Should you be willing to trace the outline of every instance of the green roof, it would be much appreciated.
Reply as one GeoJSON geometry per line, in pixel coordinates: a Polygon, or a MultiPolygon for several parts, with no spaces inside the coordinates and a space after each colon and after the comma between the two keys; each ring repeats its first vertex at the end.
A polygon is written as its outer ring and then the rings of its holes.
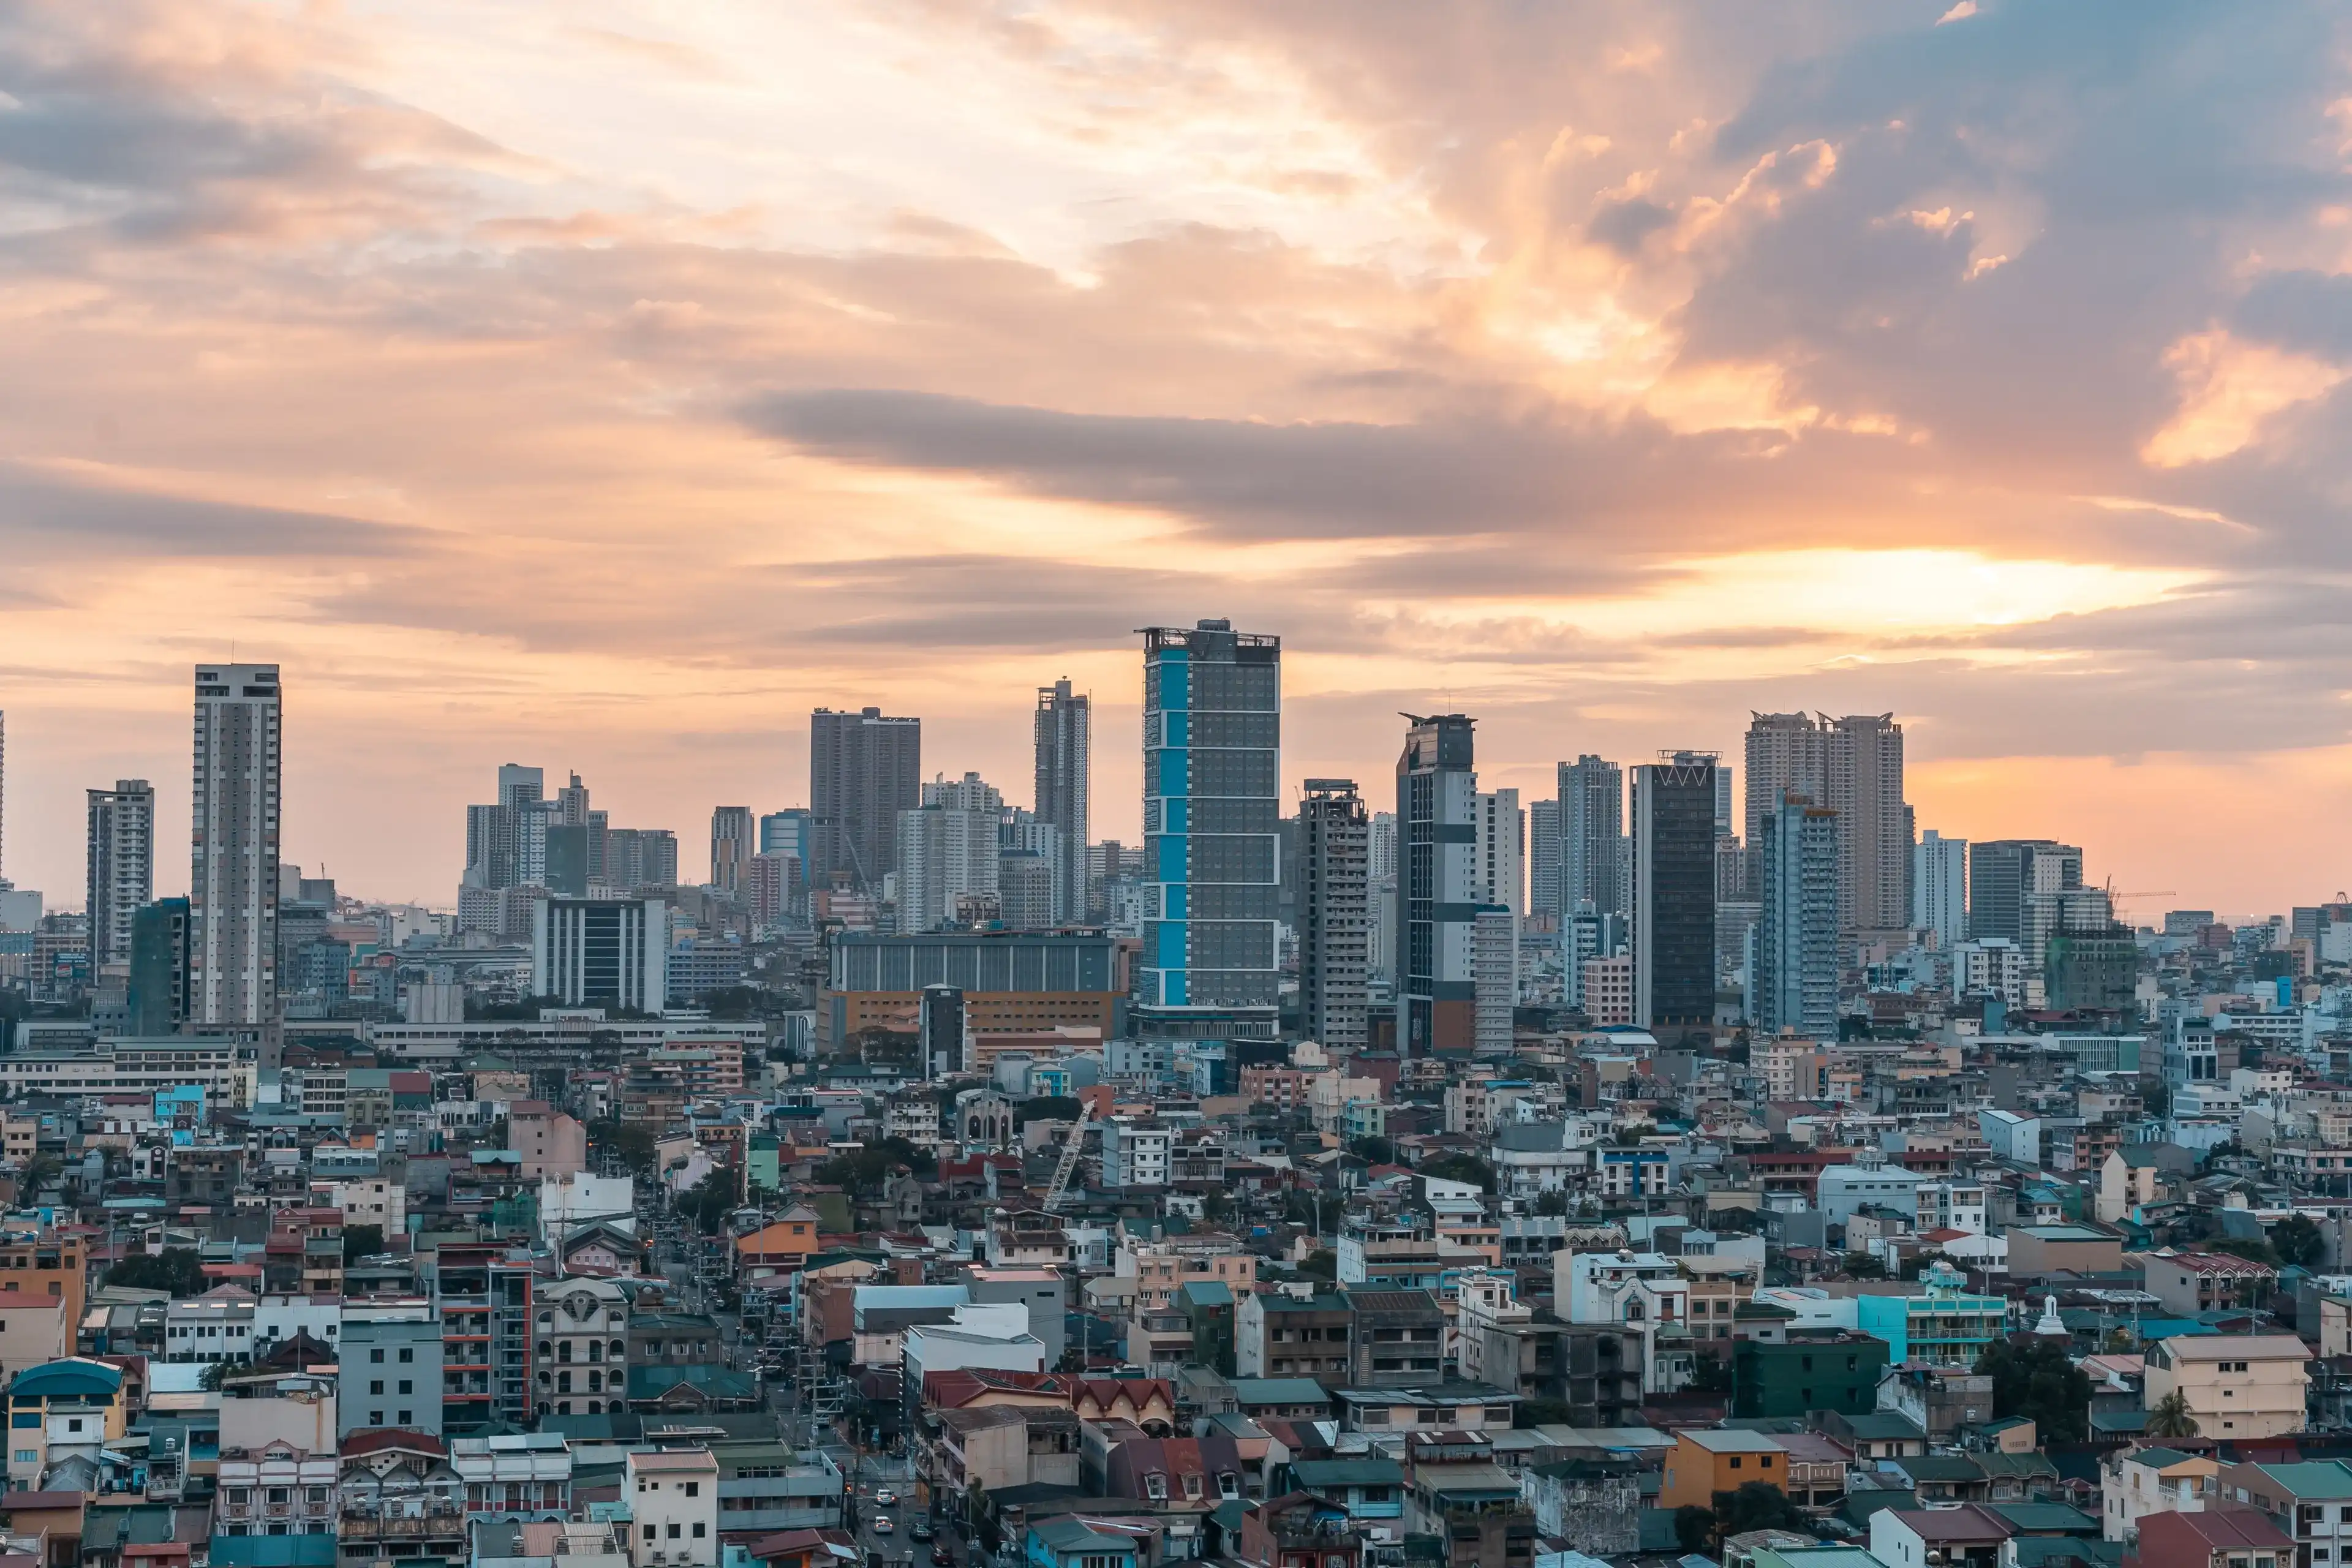
{"type": "Polygon", "coordinates": [[[1895,1412],[1873,1412],[1843,1417],[1843,1424],[1856,1439],[1880,1441],[1908,1438],[1924,1440],[1926,1435],[1918,1426],[1908,1417],[1895,1412]]]}
{"type": "Polygon", "coordinates": [[[1312,1378],[1238,1378],[1230,1381],[1237,1401],[1243,1406],[1274,1405],[1307,1404],[1328,1405],[1330,1396],[1324,1386],[1312,1378]]]}
{"type": "Polygon", "coordinates": [[[2292,1463],[2259,1464],[2254,1467],[2297,1500],[2352,1498],[2352,1468],[2336,1460],[2315,1460],[2292,1463]]]}
{"type": "Polygon", "coordinates": [[[121,1387],[122,1372],[110,1364],[81,1357],[42,1363],[19,1373],[8,1387],[12,1396],[61,1397],[100,1395],[111,1396],[121,1387]]]}
{"type": "Polygon", "coordinates": [[[730,1400],[750,1400],[757,1397],[756,1381],[749,1375],[726,1368],[695,1363],[691,1365],[631,1367],[628,1373],[628,1396],[632,1401],[657,1399],[681,1384],[691,1384],[711,1398],[730,1400]]]}
{"type": "Polygon", "coordinates": [[[1992,1512],[2016,1528],[2020,1533],[2037,1534],[2057,1533],[2098,1535],[2102,1528],[2100,1521],[2069,1505],[2053,1502],[1987,1504],[1992,1512]]]}
{"type": "Polygon", "coordinates": [[[1292,1464],[1292,1474],[1299,1489],[1310,1492],[1325,1487],[1401,1485],[1404,1478],[1402,1465],[1395,1460],[1384,1458],[1301,1460],[1292,1464]]]}

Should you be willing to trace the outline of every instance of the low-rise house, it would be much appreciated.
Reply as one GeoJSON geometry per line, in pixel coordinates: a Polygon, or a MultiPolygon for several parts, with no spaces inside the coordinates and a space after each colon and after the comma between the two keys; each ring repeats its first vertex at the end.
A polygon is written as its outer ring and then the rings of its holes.
{"type": "Polygon", "coordinates": [[[1747,1430],[1688,1429],[1676,1433],[1675,1447],[1666,1456],[1658,1505],[1668,1510],[1685,1506],[1712,1507],[1716,1492],[1732,1492],[1749,1481],[1763,1481],[1785,1492],[1789,1456],[1769,1436],[1747,1430]]]}
{"type": "Polygon", "coordinates": [[[331,1535],[336,1531],[338,1517],[336,1492],[340,1465],[335,1452],[311,1453],[283,1442],[273,1442],[258,1449],[223,1448],[218,1456],[214,1533],[232,1537],[268,1535],[331,1535]]]}
{"type": "Polygon", "coordinates": [[[2220,1310],[2253,1309],[2265,1304],[2277,1289],[2278,1270],[2272,1266],[2227,1253],[2185,1252],[2174,1254],[2152,1253],[2137,1257],[2147,1290],[2158,1297],[2173,1314],[2186,1318],[2220,1310]]]}
{"type": "Polygon", "coordinates": [[[2261,1511],[2248,1508],[2227,1507],[2198,1512],[2166,1512],[2144,1517],[2137,1547],[2124,1558],[2125,1568],[2292,1568],[2297,1562],[2297,1544],[2261,1511]]]}
{"type": "Polygon", "coordinates": [[[2107,1542],[2135,1542],[2140,1519],[2149,1513],[2168,1511],[2195,1512],[2212,1505],[2217,1498],[2221,1465],[2212,1458],[2160,1447],[2117,1450],[2107,1455],[2102,1465],[2102,1534],[2107,1542]]]}
{"type": "Polygon", "coordinates": [[[2237,1463],[2219,1468],[2211,1507],[2250,1507],[2262,1511],[2292,1538],[2308,1564],[2343,1564],[2352,1544],[2352,1466],[2336,1459],[2284,1463],[2237,1463]]]}
{"type": "Polygon", "coordinates": [[[2204,1437],[2227,1440],[2273,1436],[2305,1430],[2310,1350],[2296,1336],[2282,1334],[2229,1335],[2183,1334],[2151,1342],[2145,1350],[2145,1405],[2152,1409],[2175,1392],[2182,1394],[2204,1437]]]}
{"type": "Polygon", "coordinates": [[[1929,1568],[1932,1563],[1947,1568],[2000,1568],[2003,1545],[2018,1532],[2004,1520],[1981,1504],[1965,1504],[1958,1507],[1928,1510],[1883,1509],[1870,1516],[1869,1551],[1885,1568],[1929,1568]]]}

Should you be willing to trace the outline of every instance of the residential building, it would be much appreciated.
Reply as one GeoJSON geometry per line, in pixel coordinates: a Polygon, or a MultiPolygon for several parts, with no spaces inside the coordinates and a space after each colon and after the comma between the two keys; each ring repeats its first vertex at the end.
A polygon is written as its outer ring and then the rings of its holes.
{"type": "Polygon", "coordinates": [[[1560,900],[1562,831],[1559,801],[1556,798],[1536,799],[1528,804],[1528,911],[1531,915],[1550,916],[1556,921],[1569,911],[1560,900]]]}
{"type": "Polygon", "coordinates": [[[638,900],[549,899],[535,901],[532,913],[532,984],[535,994],[557,998],[565,1006],[598,1006],[658,1012],[666,1005],[668,989],[667,966],[669,951],[667,905],[658,898],[638,900]]]}
{"type": "Polygon", "coordinates": [[[1000,792],[969,771],[959,781],[938,779],[922,786],[920,805],[898,815],[897,842],[898,930],[908,933],[929,931],[959,921],[959,909],[971,899],[1000,900],[1001,827],[1005,807],[1000,792]]]}
{"type": "Polygon", "coordinates": [[[722,898],[740,899],[748,893],[749,864],[756,851],[756,826],[753,812],[746,805],[721,805],[714,808],[711,828],[709,886],[722,898]]]}
{"type": "Polygon", "coordinates": [[[87,889],[85,908],[90,967],[94,976],[103,966],[131,963],[133,955],[135,919],[139,910],[153,900],[154,794],[152,785],[144,779],[123,779],[109,790],[88,790],[87,889]]]}
{"type": "Polygon", "coordinates": [[[1626,885],[1627,847],[1624,834],[1624,782],[1621,765],[1587,753],[1573,763],[1557,763],[1561,913],[1573,914],[1583,904],[1601,915],[1624,912],[1629,907],[1629,889],[1626,885]]]}
{"type": "Polygon", "coordinates": [[[1841,820],[1838,813],[1796,794],[1784,791],[1776,807],[1762,816],[1755,850],[1760,866],[1762,910],[1755,930],[1754,959],[1749,978],[1752,1016],[1759,1028],[1773,1033],[1790,1029],[1820,1040],[1838,1037],[1838,986],[1843,969],[1839,925],[1841,820]]]}
{"type": "Polygon", "coordinates": [[[1350,1315],[1349,1340],[1351,1362],[1347,1383],[1360,1388],[1409,1386],[1436,1383],[1444,1376],[1447,1331],[1445,1314],[1429,1291],[1349,1288],[1341,1290],[1350,1315]]]}
{"type": "Polygon", "coordinates": [[[2298,1542],[2266,1515],[2251,1508],[2226,1507],[2204,1511],[2157,1513],[2143,1518],[2136,1550],[2124,1555],[2125,1568],[2288,1568],[2299,1561],[2298,1542]]]}
{"type": "MultiPolygon", "coordinates": [[[[2150,1512],[2199,1512],[2218,1503],[2222,1466],[2210,1456],[2191,1455],[2160,1446],[2114,1450],[2101,1462],[2102,1533],[2105,1541],[2129,1543],[2137,1540],[2140,1520],[2150,1512]]],[[[2352,1498],[2352,1473],[2334,1460],[2321,1468],[2336,1472],[2329,1479],[2344,1497],[2352,1498]]],[[[2255,1506],[2270,1507],[2267,1500],[2255,1506]]]]}
{"type": "Polygon", "coordinates": [[[1732,1415],[1742,1419],[1799,1417],[1821,1409],[1849,1415],[1865,1415],[1875,1409],[1879,1380],[1889,1363],[1891,1350],[1885,1340],[1863,1332],[1833,1331],[1794,1333],[1777,1342],[1751,1337],[1738,1339],[1732,1349],[1732,1415]]]}
{"type": "Polygon", "coordinates": [[[1931,1265],[1922,1277],[1923,1292],[1916,1295],[1860,1297],[1856,1302],[1856,1321],[1861,1331],[1888,1342],[1891,1360],[1944,1366],[1973,1366],[1984,1349],[2005,1334],[2008,1305],[2003,1298],[1969,1295],[1959,1272],[1940,1262],[1931,1265]]]}
{"type": "Polygon", "coordinates": [[[1508,1057],[1512,1048],[1513,1013],[1518,995],[1518,917],[1504,905],[1489,903],[1477,906],[1472,919],[1472,972],[1474,990],[1473,1049],[1483,1058],[1508,1057]]]}
{"type": "Polygon", "coordinates": [[[1306,1034],[1329,1050],[1357,1051],[1370,1045],[1369,978],[1372,921],[1369,874],[1370,816],[1352,779],[1307,779],[1297,819],[1300,930],[1298,933],[1300,1008],[1306,1034]]]}
{"type": "Polygon", "coordinates": [[[1973,842],[1969,848],[1969,933],[1971,939],[2003,938],[2025,952],[2029,968],[2037,971],[2042,966],[2042,947],[2033,938],[2031,901],[2034,896],[2053,894],[2083,887],[2082,849],[2048,840],[1994,840],[1973,842]]]}
{"type": "Polygon", "coordinates": [[[2279,1273],[2273,1266],[2226,1253],[2191,1251],[2147,1253],[2137,1256],[2147,1289],[2175,1316],[2189,1318],[2217,1311],[2264,1309],[2278,1288],[2279,1273]]]}
{"type": "Polygon", "coordinates": [[[1948,952],[1967,936],[1967,872],[1969,840],[1943,837],[1937,829],[1923,830],[1914,850],[1911,924],[1933,932],[1936,947],[1948,952]]]}
{"type": "Polygon", "coordinates": [[[1717,1492],[1735,1492],[1745,1484],[1760,1481],[1785,1491],[1788,1454],[1763,1433],[1744,1430],[1685,1429],[1676,1432],[1675,1446],[1666,1455],[1657,1505],[1664,1510],[1692,1506],[1712,1509],[1717,1492]]]}
{"type": "Polygon", "coordinates": [[[2155,1342],[2145,1348],[2145,1405],[2152,1409],[2175,1392],[2181,1394],[2203,1436],[2227,1442],[2305,1431],[2311,1352],[2300,1338],[2288,1334],[2179,1336],[2155,1342]]]}
{"type": "Polygon", "coordinates": [[[576,1278],[559,1279],[541,1288],[535,1305],[536,1410],[541,1415],[595,1414],[623,1407],[615,1394],[626,1388],[626,1342],[630,1300],[626,1289],[617,1280],[576,1278]]]}
{"type": "Polygon", "coordinates": [[[1065,852],[1058,858],[1054,902],[1056,921],[1083,921],[1088,914],[1088,870],[1084,848],[1090,843],[1091,735],[1091,696],[1075,691],[1072,681],[1065,676],[1050,686],[1037,688],[1033,730],[1035,817],[1054,829],[1065,852]]]}
{"type": "Polygon", "coordinates": [[[339,1357],[338,1422],[340,1435],[373,1429],[401,1428],[439,1437],[444,1428],[444,1328],[426,1301],[351,1302],[344,1309],[339,1357]]]}
{"type": "Polygon", "coordinates": [[[719,1561],[719,1466],[709,1448],[689,1447],[646,1452],[633,1450],[625,1454],[623,1493],[629,1509],[631,1563],[636,1568],[713,1568],[719,1561]]]}
{"type": "Polygon", "coordinates": [[[190,910],[190,1016],[205,1026],[257,1026],[274,1020],[278,989],[277,973],[282,691],[277,665],[221,664],[198,667],[194,672],[194,740],[190,910]]]}
{"type": "Polygon", "coordinates": [[[1279,637],[1234,631],[1227,619],[1203,619],[1193,626],[1145,629],[1144,768],[1145,920],[1137,984],[1137,1031],[1147,1037],[1271,1039],[1277,1031],[1276,920],[1281,704],[1279,637]]]}
{"type": "Polygon", "coordinates": [[[82,1356],[31,1366],[16,1373],[8,1384],[10,1437],[6,1476],[12,1491],[37,1491],[47,1463],[48,1444],[53,1440],[68,1447],[79,1447],[92,1436],[104,1442],[121,1438],[127,1427],[128,1403],[121,1369],[107,1362],[82,1356]]]}
{"type": "Polygon", "coordinates": [[[1400,833],[1398,950],[1391,966],[1397,978],[1397,1047],[1404,1056],[1468,1055],[1475,1046],[1477,1018],[1474,924],[1479,882],[1477,807],[1472,720],[1461,713],[1426,717],[1409,716],[1412,726],[1396,769],[1400,833]]]}
{"type": "Polygon", "coordinates": [[[231,1447],[225,1442],[218,1455],[214,1534],[226,1537],[333,1535],[339,1520],[335,1491],[340,1462],[332,1447],[311,1452],[280,1438],[256,1447],[231,1447]]]}
{"type": "Polygon", "coordinates": [[[452,1438],[448,1445],[449,1464],[464,1489],[467,1512],[475,1521],[561,1521],[570,1515],[572,1503],[573,1457],[565,1437],[551,1432],[452,1438]]]}
{"type": "MultiPolygon", "coordinates": [[[[2205,1507],[2144,1510],[2190,1512],[2245,1506],[2261,1511],[2282,1532],[2294,1539],[2297,1563],[2341,1565],[2352,1547],[2352,1466],[2333,1458],[2280,1463],[2204,1463],[2213,1473],[2205,1507]]],[[[2146,1525],[2144,1514],[2134,1524],[2146,1525]]]]}
{"type": "Polygon", "coordinates": [[[165,1361],[178,1363],[246,1363],[254,1358],[256,1297],[232,1286],[218,1286],[195,1297],[175,1299],[166,1306],[165,1361]]]}
{"type": "Polygon", "coordinates": [[[1633,852],[1633,1022],[1668,1045],[1711,1034],[1715,1017],[1716,973],[1714,947],[1716,754],[1676,751],[1634,769],[1633,852]]]}
{"type": "Polygon", "coordinates": [[[899,814],[919,805],[921,720],[885,716],[877,706],[852,712],[819,708],[812,713],[809,878],[813,887],[841,886],[878,895],[887,875],[897,870],[897,834],[899,814]]]}
{"type": "Polygon", "coordinates": [[[1312,1378],[1334,1386],[1349,1380],[1353,1358],[1351,1337],[1353,1316],[1348,1299],[1336,1293],[1305,1294],[1302,1288],[1285,1287],[1276,1290],[1250,1292],[1240,1297],[1236,1313],[1236,1374],[1244,1378],[1312,1378]]]}
{"type": "Polygon", "coordinates": [[[1516,918],[1526,914],[1525,889],[1526,825],[1517,788],[1475,793],[1472,812],[1475,832],[1473,874],[1475,900],[1481,903],[1506,907],[1516,918]]]}

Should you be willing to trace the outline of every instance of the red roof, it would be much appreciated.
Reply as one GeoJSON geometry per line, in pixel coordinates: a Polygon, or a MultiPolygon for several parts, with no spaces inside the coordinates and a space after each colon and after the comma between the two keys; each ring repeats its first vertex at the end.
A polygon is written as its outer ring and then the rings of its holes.
{"type": "Polygon", "coordinates": [[[2271,1266],[2227,1253],[2183,1252],[2162,1258],[2153,1258],[2149,1260],[2168,1262],[2189,1272],[2202,1275],[2250,1275],[2276,1273],[2271,1266]]]}
{"type": "Polygon", "coordinates": [[[10,1491],[0,1495],[0,1511],[21,1510],[46,1510],[81,1509],[86,1501],[85,1495],[79,1491],[10,1491]]]}
{"type": "Polygon", "coordinates": [[[355,1430],[344,1436],[340,1444],[340,1454],[346,1458],[383,1450],[418,1451],[446,1457],[447,1450],[443,1440],[420,1430],[393,1427],[382,1428],[368,1427],[355,1430]]]}
{"type": "Polygon", "coordinates": [[[1978,1503],[1964,1503],[1957,1508],[1895,1511],[1895,1517],[1931,1545],[1941,1542],[2000,1543],[2017,1532],[2012,1526],[1978,1503]]]}

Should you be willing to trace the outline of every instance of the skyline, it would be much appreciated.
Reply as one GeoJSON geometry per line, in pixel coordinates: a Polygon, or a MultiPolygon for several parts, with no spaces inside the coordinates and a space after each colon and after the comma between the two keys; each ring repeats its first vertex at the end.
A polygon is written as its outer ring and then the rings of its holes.
{"type": "Polygon", "coordinates": [[[30,0],[0,11],[0,323],[15,373],[0,389],[0,704],[9,720],[7,876],[78,903],[85,789],[153,780],[160,846],[187,842],[187,669],[200,658],[274,661],[287,669],[286,855],[376,896],[453,900],[463,805],[501,761],[580,771],[615,816],[700,843],[713,805],[806,805],[808,710],[873,704],[925,721],[925,775],[970,770],[1024,798],[1034,690],[1065,674],[1096,699],[1092,837],[1138,834],[1140,679],[1131,629],[1221,616],[1286,639],[1285,805],[1307,777],[1387,777],[1406,710],[1475,716],[1482,785],[1541,797],[1558,759],[1736,745],[1748,710],[1898,714],[1919,825],[1959,837],[2057,837],[2121,890],[2252,917],[2331,897],[2352,864],[2345,427],[2352,414],[2352,79],[2345,20],[2327,6],[1815,5],[1764,17],[1675,5],[1426,8],[1061,0],[1027,8],[519,4],[502,8],[30,0]]]}

